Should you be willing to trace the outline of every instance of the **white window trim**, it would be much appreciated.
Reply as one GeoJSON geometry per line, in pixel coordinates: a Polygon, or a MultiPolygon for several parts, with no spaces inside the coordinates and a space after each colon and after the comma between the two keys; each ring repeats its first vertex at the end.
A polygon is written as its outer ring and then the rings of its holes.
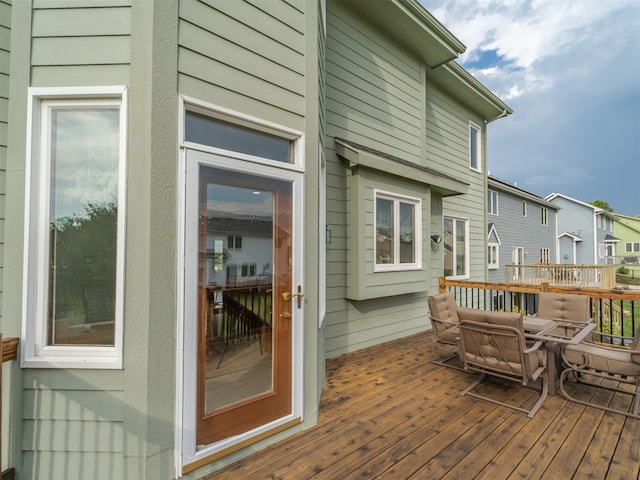
{"type": "Polygon", "coordinates": [[[374,251],[375,249],[377,227],[376,223],[377,213],[377,198],[383,198],[393,202],[394,214],[394,259],[400,259],[400,244],[399,239],[395,237],[399,234],[399,224],[400,220],[399,209],[400,202],[414,205],[414,224],[413,226],[415,234],[414,242],[414,263],[400,263],[396,261],[390,264],[380,264],[376,263],[374,254],[374,272],[385,272],[396,271],[417,270],[422,268],[422,200],[418,198],[402,195],[384,190],[374,189],[374,197],[373,204],[374,212],[373,233],[374,251]]]}
{"type": "MultiPolygon", "coordinates": [[[[464,255],[465,271],[466,273],[463,275],[452,275],[445,277],[453,280],[466,279],[470,278],[470,240],[469,236],[470,232],[470,222],[468,218],[463,218],[444,214],[442,219],[447,218],[454,220],[454,226],[456,221],[460,221],[464,222],[465,227],[465,257],[464,255]]],[[[456,250],[455,231],[454,234],[454,238],[452,243],[454,250],[452,253],[455,261],[456,255],[456,250]]],[[[444,231],[444,224],[441,230],[444,231]]]]}
{"type": "Polygon", "coordinates": [[[478,172],[482,172],[483,165],[482,164],[482,130],[478,125],[473,122],[469,122],[469,130],[468,128],[469,136],[469,168],[474,171],[478,172]],[[477,131],[476,157],[476,161],[477,165],[475,168],[472,164],[471,132],[472,127],[477,131]]]}
{"type": "Polygon", "coordinates": [[[541,207],[541,225],[546,226],[550,225],[549,224],[548,219],[548,209],[545,207],[541,207]]]}
{"type": "Polygon", "coordinates": [[[126,189],[127,90],[127,86],[107,86],[103,87],[74,87],[30,88],[28,94],[25,202],[24,258],[22,314],[21,366],[25,368],[65,368],[118,369],[123,368],[122,349],[123,326],[126,189]],[[45,146],[49,144],[50,129],[42,127],[48,125],[49,105],[60,105],[64,104],[78,106],[109,105],[118,106],[120,110],[120,136],[118,174],[118,194],[115,319],[114,346],[47,346],[47,296],[48,282],[47,278],[48,212],[50,164],[45,146]]]}
{"type": "Polygon", "coordinates": [[[487,244],[488,248],[495,248],[495,262],[493,263],[488,262],[488,267],[487,265],[488,270],[495,270],[499,269],[499,249],[500,245],[497,243],[489,243],[487,244]]]}
{"type": "Polygon", "coordinates": [[[491,197],[495,198],[495,201],[489,201],[489,198],[488,201],[489,205],[488,206],[488,215],[492,215],[497,216],[499,215],[499,196],[498,191],[489,189],[488,191],[490,196],[491,197]]]}

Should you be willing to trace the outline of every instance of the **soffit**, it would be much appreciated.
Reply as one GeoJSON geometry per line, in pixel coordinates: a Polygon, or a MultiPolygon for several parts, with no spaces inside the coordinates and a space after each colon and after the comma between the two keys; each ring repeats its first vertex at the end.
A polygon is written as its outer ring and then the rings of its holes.
{"type": "Polygon", "coordinates": [[[350,168],[363,167],[383,172],[388,175],[392,175],[427,185],[433,190],[444,196],[458,195],[467,193],[469,184],[454,177],[424,166],[351,142],[343,139],[335,138],[335,145],[336,153],[349,162],[350,168]]]}

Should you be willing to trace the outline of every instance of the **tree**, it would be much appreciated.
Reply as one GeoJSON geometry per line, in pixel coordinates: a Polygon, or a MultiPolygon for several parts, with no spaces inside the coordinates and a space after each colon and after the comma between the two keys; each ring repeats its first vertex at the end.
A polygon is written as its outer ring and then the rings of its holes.
{"type": "Polygon", "coordinates": [[[595,200],[588,203],[591,205],[600,208],[607,212],[613,212],[614,210],[609,205],[606,201],[600,200],[595,200]]]}

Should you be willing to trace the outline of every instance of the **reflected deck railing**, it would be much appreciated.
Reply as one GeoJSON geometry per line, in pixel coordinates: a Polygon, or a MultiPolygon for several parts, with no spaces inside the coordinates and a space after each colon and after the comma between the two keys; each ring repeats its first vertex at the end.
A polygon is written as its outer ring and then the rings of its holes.
{"type": "Polygon", "coordinates": [[[538,285],[545,284],[577,288],[586,288],[609,289],[614,288],[616,284],[616,265],[583,265],[545,263],[532,265],[518,265],[512,264],[504,266],[505,272],[505,283],[523,285],[538,285]]]}
{"type": "Polygon", "coordinates": [[[526,315],[534,315],[537,311],[539,293],[546,292],[585,295],[591,297],[590,310],[592,321],[597,324],[596,331],[621,336],[632,337],[640,324],[640,290],[578,288],[554,285],[547,283],[532,285],[454,280],[440,278],[439,292],[452,291],[459,306],[488,310],[519,311],[526,315]]]}

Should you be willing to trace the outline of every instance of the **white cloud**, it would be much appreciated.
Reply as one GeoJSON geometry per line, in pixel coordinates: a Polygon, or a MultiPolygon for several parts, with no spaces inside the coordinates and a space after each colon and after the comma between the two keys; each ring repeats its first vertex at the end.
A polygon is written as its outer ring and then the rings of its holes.
{"type": "Polygon", "coordinates": [[[508,0],[419,0],[423,5],[448,29],[468,47],[458,61],[478,79],[514,109],[514,114],[489,125],[488,164],[493,174],[542,196],[557,191],[587,202],[597,198],[607,201],[616,211],[630,215],[640,214],[640,196],[636,194],[640,175],[640,3],[636,0],[618,0],[607,2],[596,0],[544,0],[530,1],[508,0]],[[487,57],[495,61],[486,65],[487,57]],[[488,57],[485,52],[496,52],[488,57]]]}

